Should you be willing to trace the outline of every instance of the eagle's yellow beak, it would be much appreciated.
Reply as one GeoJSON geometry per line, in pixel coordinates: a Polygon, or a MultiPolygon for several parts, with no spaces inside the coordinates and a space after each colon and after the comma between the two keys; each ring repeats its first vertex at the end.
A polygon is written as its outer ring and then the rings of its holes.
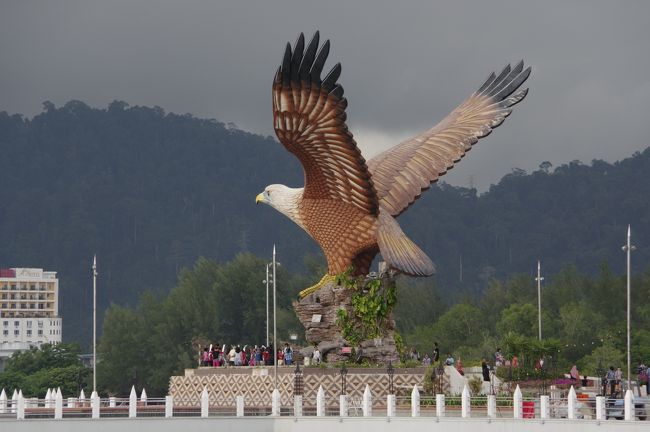
{"type": "Polygon", "coordinates": [[[256,196],[256,201],[255,199],[256,204],[259,204],[260,202],[264,202],[264,197],[263,193],[261,193],[256,196]]]}

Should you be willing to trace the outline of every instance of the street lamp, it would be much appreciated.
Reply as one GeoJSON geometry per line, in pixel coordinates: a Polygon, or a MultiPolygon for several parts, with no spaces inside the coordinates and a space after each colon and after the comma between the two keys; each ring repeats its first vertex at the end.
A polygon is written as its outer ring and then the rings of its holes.
{"type": "MultiPolygon", "coordinates": [[[[266,284],[266,345],[267,349],[269,346],[269,285],[270,281],[273,276],[269,276],[269,269],[273,264],[273,262],[266,264],[266,278],[261,282],[266,284]]],[[[274,263],[278,266],[281,266],[281,263],[278,262],[274,263]]]]}
{"type": "Polygon", "coordinates": [[[627,258],[627,388],[630,389],[631,371],[631,339],[630,334],[631,300],[631,252],[637,248],[631,244],[631,230],[630,225],[628,225],[627,238],[627,243],[621,249],[626,252],[627,258]]]}
{"type": "Polygon", "coordinates": [[[96,286],[96,282],[98,274],[97,270],[96,255],[93,258],[92,272],[93,280],[93,357],[92,361],[93,365],[93,392],[96,392],[96,286]]]}
{"type": "Polygon", "coordinates": [[[537,276],[535,279],[537,283],[538,299],[538,332],[539,340],[542,341],[542,333],[541,310],[541,282],[544,278],[541,275],[541,267],[540,260],[538,260],[537,267],[537,276]]]}
{"type": "Polygon", "coordinates": [[[277,323],[276,290],[276,254],[275,243],[273,246],[272,267],[273,285],[273,343],[274,373],[274,388],[277,389],[277,374],[278,370],[277,357],[277,323]]]}
{"type": "Polygon", "coordinates": [[[603,378],[605,374],[605,373],[601,359],[599,359],[596,371],[596,373],[598,377],[598,381],[597,381],[599,388],[599,395],[605,396],[606,393],[605,388],[603,385],[603,378]]]}
{"type": "Polygon", "coordinates": [[[390,360],[387,369],[387,373],[389,381],[389,383],[388,394],[393,395],[394,393],[394,387],[393,383],[394,373],[394,368],[391,361],[390,360]]]}
{"type": "Polygon", "coordinates": [[[341,385],[341,395],[346,395],[347,393],[347,382],[346,382],[348,370],[346,366],[346,363],[344,361],[342,368],[340,369],[341,385]]]}

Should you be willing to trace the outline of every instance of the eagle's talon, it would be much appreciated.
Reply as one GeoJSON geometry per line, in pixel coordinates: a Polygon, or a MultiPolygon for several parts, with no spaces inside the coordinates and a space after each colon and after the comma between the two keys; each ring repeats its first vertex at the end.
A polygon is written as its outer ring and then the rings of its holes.
{"type": "Polygon", "coordinates": [[[299,294],[299,299],[303,299],[308,295],[313,293],[317,291],[328,283],[336,280],[336,276],[327,274],[325,274],[318,283],[303,290],[299,294]]]}

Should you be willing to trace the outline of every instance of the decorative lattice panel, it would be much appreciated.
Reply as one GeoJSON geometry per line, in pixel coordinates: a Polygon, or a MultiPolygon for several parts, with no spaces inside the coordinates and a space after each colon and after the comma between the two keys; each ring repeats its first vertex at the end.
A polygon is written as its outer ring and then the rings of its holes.
{"type": "MultiPolygon", "coordinates": [[[[171,378],[169,394],[173,396],[175,404],[186,406],[200,406],[200,395],[205,387],[209,394],[210,405],[220,407],[235,407],[236,395],[244,395],[246,406],[270,406],[274,382],[273,369],[247,368],[207,369],[191,370],[187,371],[186,376],[175,376],[171,378]]],[[[323,386],[328,402],[337,403],[341,390],[341,377],[339,369],[303,368],[303,402],[306,407],[315,406],[318,387],[323,386]]],[[[389,380],[385,369],[353,369],[348,372],[346,388],[348,396],[361,399],[366,386],[369,385],[373,398],[373,405],[384,404],[388,390],[389,380]]],[[[414,385],[423,386],[424,369],[396,369],[393,382],[396,393],[405,395],[410,393],[414,385]]],[[[293,405],[294,377],[293,369],[282,368],[278,375],[278,387],[283,405],[293,405]]]]}

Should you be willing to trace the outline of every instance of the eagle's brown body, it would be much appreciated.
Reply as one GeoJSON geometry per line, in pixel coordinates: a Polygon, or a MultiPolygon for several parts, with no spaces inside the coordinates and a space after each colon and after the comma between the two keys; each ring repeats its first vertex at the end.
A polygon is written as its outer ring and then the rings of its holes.
{"type": "Polygon", "coordinates": [[[352,265],[359,274],[367,274],[371,262],[378,251],[376,234],[378,221],[374,215],[364,213],[353,206],[339,201],[311,199],[304,199],[300,206],[300,212],[304,215],[305,223],[305,229],[310,235],[321,247],[327,259],[329,273],[333,275],[344,272],[352,265]]]}
{"type": "Polygon", "coordinates": [[[509,115],[512,107],[526,96],[527,90],[518,90],[530,73],[530,68],[524,70],[522,61],[513,68],[508,66],[497,76],[494,72],[480,88],[435,127],[380,154],[366,163],[345,123],[347,102],[343,95],[343,88],[337,82],[342,67],[338,64],[321,80],[321,73],[329,51],[329,40],[319,49],[318,31],[306,47],[301,33],[293,49],[287,44],[282,65],[277,71],[273,85],[274,126],[280,142],[301,161],[305,174],[305,187],[296,190],[282,185],[269,185],[256,201],[269,204],[290,218],[309,233],[321,247],[327,259],[329,275],[335,275],[353,267],[356,274],[367,274],[370,264],[378,252],[392,269],[411,275],[426,276],[434,272],[433,262],[402,231],[395,218],[407,208],[435,181],[461,159],[478,139],[487,135],[509,115]]]}

